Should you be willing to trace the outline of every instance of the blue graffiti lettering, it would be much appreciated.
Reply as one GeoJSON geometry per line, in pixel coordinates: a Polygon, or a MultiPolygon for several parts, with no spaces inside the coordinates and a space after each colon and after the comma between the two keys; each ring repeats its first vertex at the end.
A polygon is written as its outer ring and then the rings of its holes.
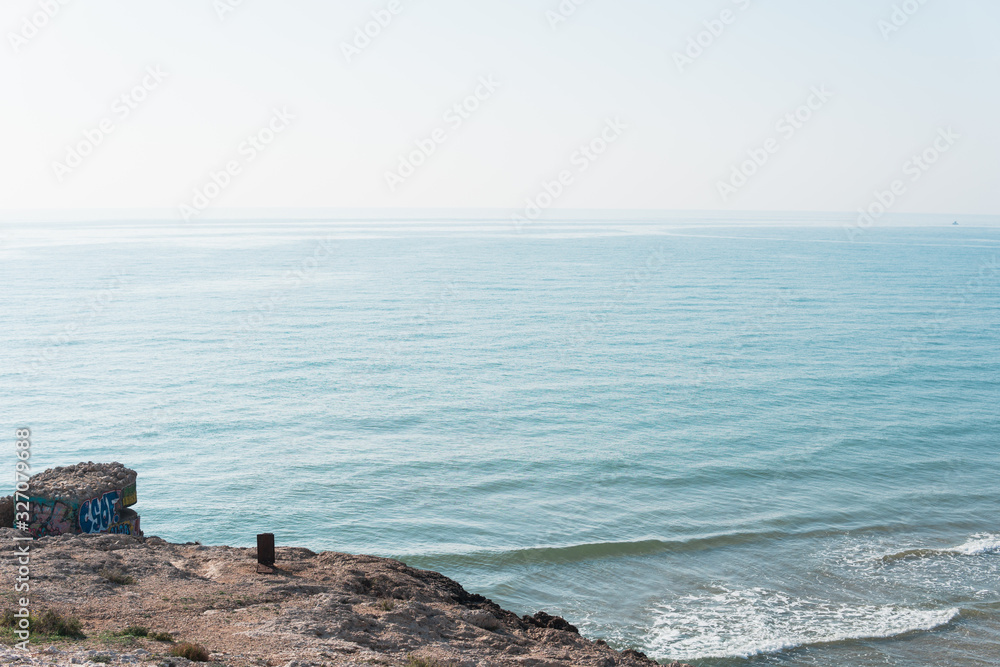
{"type": "Polygon", "coordinates": [[[83,503],[80,508],[79,515],[80,530],[85,533],[97,533],[107,531],[111,525],[120,521],[120,517],[115,510],[115,506],[120,496],[118,491],[110,491],[100,498],[94,498],[83,503]]]}

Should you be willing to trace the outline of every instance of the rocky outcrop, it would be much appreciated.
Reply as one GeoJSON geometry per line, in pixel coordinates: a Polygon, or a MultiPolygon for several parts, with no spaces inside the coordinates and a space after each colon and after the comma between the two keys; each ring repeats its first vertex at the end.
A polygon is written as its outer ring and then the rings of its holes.
{"type": "Polygon", "coordinates": [[[14,524],[15,515],[14,506],[14,496],[0,497],[0,527],[12,527],[14,524]]]}
{"type": "Polygon", "coordinates": [[[30,478],[31,495],[42,497],[55,497],[76,502],[82,502],[112,490],[125,489],[136,484],[137,473],[118,462],[108,463],[85,462],[70,466],[52,468],[39,473],[30,478]]]}
{"type": "MultiPolygon", "coordinates": [[[[396,560],[331,552],[316,553],[304,548],[278,547],[275,574],[257,574],[255,549],[168,543],[158,538],[107,534],[48,536],[31,543],[32,607],[36,612],[47,609],[81,618],[87,639],[60,645],[45,660],[68,665],[71,657],[97,651],[115,665],[138,659],[184,661],[167,657],[170,645],[145,637],[106,639],[130,626],[146,626],[151,633],[169,633],[174,639],[198,643],[210,650],[212,660],[233,667],[260,665],[308,667],[350,665],[450,667],[506,666],[515,667],[649,667],[655,663],[637,650],[618,651],[604,642],[587,639],[565,619],[542,612],[520,617],[438,573],[414,568],[396,560]]],[[[13,551],[0,551],[0,587],[10,591],[17,568],[13,551]]],[[[0,539],[10,543],[15,531],[0,528],[0,539]]]]}
{"type": "Polygon", "coordinates": [[[538,611],[532,616],[524,616],[522,619],[525,624],[532,627],[549,628],[571,632],[579,634],[578,629],[560,617],[550,615],[543,611],[538,611]]]}
{"type": "MultiPolygon", "coordinates": [[[[50,469],[29,478],[29,505],[27,529],[34,537],[78,533],[112,533],[141,536],[138,514],[128,508],[136,503],[136,486],[137,474],[120,463],[101,463],[88,462],[50,469]]],[[[0,518],[3,518],[3,507],[0,503],[0,518]]]]}

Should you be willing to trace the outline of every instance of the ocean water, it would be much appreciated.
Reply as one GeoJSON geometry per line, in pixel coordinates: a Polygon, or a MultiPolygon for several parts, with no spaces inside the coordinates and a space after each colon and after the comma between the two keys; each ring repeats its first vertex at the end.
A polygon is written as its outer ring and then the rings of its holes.
{"type": "Polygon", "coordinates": [[[839,225],[771,225],[763,215],[754,225],[702,221],[543,224],[516,234],[506,223],[238,223],[0,227],[2,420],[12,442],[15,427],[32,427],[34,468],[116,459],[139,471],[137,508],[145,532],[173,540],[251,546],[257,532],[275,532],[279,544],[384,555],[442,572],[520,614],[544,609],[577,623],[585,635],[697,665],[996,665],[1000,660],[1000,229],[993,227],[874,227],[849,237],[839,225]]]}

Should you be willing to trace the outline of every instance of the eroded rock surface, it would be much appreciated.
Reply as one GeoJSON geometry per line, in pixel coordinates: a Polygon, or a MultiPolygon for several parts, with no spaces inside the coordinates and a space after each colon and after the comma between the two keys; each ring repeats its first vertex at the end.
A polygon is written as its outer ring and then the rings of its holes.
{"type": "MultiPolygon", "coordinates": [[[[110,634],[135,624],[207,647],[215,662],[231,666],[406,665],[415,659],[445,667],[511,666],[524,667],[650,667],[656,663],[637,651],[618,652],[603,642],[586,639],[567,620],[541,612],[521,618],[438,573],[411,568],[395,560],[331,552],[316,553],[302,548],[278,547],[276,574],[256,574],[256,549],[166,543],[160,538],[104,534],[49,536],[31,543],[32,608],[36,612],[49,608],[81,619],[88,639],[59,645],[46,654],[34,648],[33,664],[70,664],[70,658],[95,650],[117,664],[163,660],[171,645],[145,638],[109,639],[110,634]],[[133,584],[114,583],[131,577],[133,584]]],[[[11,591],[17,569],[12,549],[1,551],[0,585],[11,591]]],[[[0,528],[0,539],[11,545],[16,531],[0,528]]],[[[170,658],[175,665],[186,664],[182,659],[170,658]]]]}
{"type": "Polygon", "coordinates": [[[52,468],[32,476],[30,480],[31,496],[62,499],[79,502],[83,502],[112,490],[123,489],[136,484],[137,475],[135,471],[127,468],[119,462],[107,463],[82,462],[74,465],[52,468]]]}

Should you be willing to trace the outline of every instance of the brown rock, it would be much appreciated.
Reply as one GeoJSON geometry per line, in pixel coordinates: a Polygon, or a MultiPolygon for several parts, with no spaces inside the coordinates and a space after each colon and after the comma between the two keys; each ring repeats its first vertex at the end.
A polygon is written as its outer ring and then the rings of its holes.
{"type": "Polygon", "coordinates": [[[522,619],[525,625],[543,628],[548,628],[570,632],[578,634],[578,629],[561,617],[550,615],[543,611],[538,611],[532,616],[525,615],[522,619]]]}
{"type": "MultiPolygon", "coordinates": [[[[74,645],[76,650],[100,649],[99,635],[137,625],[206,647],[216,661],[232,667],[287,664],[344,666],[361,664],[406,665],[413,656],[446,665],[538,666],[648,667],[653,661],[638,651],[617,652],[605,643],[584,638],[568,620],[542,612],[521,618],[437,572],[411,568],[400,562],[376,557],[278,547],[275,574],[257,574],[255,549],[171,544],[155,537],[99,534],[44,537],[31,543],[32,604],[35,613],[48,609],[79,617],[89,638],[74,645]]],[[[16,570],[14,549],[0,551],[0,588],[11,589],[16,570]]],[[[170,646],[147,638],[136,638],[133,646],[165,658],[170,646]]],[[[0,527],[0,540],[11,541],[14,530],[0,527]]]]}
{"type": "Polygon", "coordinates": [[[15,515],[14,508],[14,500],[13,496],[7,496],[0,499],[0,527],[13,527],[15,515]]]}

